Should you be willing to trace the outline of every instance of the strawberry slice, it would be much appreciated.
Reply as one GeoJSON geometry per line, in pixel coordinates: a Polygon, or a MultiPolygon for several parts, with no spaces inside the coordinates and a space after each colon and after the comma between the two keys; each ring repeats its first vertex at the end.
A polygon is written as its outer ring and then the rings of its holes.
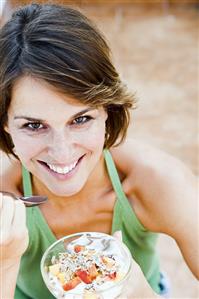
{"type": "Polygon", "coordinates": [[[75,273],[77,276],[78,277],[85,283],[88,284],[92,283],[92,279],[90,273],[89,275],[88,271],[84,270],[77,270],[75,273]]]}
{"type": "Polygon", "coordinates": [[[112,273],[107,274],[109,275],[108,276],[111,280],[115,279],[117,274],[116,271],[112,273]]]}
{"type": "Polygon", "coordinates": [[[65,291],[68,291],[75,288],[77,285],[81,283],[81,281],[79,277],[74,277],[74,278],[67,282],[62,286],[65,291]]]}
{"type": "Polygon", "coordinates": [[[74,247],[74,251],[77,253],[81,252],[79,251],[84,251],[85,250],[85,246],[81,245],[75,245],[74,247]]]}

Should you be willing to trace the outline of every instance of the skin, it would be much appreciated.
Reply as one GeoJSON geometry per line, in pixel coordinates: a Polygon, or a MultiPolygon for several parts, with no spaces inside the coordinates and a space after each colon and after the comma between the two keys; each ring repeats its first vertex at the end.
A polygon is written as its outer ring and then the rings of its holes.
{"type": "Polygon", "coordinates": [[[138,218],[147,229],[154,232],[158,232],[166,234],[175,239],[188,266],[197,279],[199,278],[198,243],[198,202],[197,189],[198,183],[197,179],[187,167],[182,162],[171,156],[159,150],[145,144],[130,140],[121,146],[119,150],[114,149],[114,159],[118,160],[117,167],[121,169],[125,168],[128,174],[123,182],[123,188],[128,197],[138,218]],[[124,160],[117,159],[122,156],[124,160]]]}
{"type": "MultiPolygon", "coordinates": [[[[88,111],[80,116],[74,117],[78,112],[91,108],[68,96],[59,93],[46,83],[29,77],[19,78],[13,90],[11,105],[8,112],[8,123],[5,129],[12,137],[15,147],[15,151],[22,163],[33,175],[33,190],[35,195],[46,194],[50,200],[44,204],[40,208],[56,238],[80,231],[95,231],[111,233],[113,210],[116,198],[106,170],[104,159],[102,153],[104,141],[106,113],[102,108],[88,111]],[[75,162],[79,161],[72,175],[58,175],[49,170],[41,161],[59,167],[69,166],[75,162]],[[76,210],[81,210],[81,215],[77,214],[76,210]],[[64,216],[70,214],[70,218],[64,216]],[[38,129],[33,131],[33,127],[38,129]]],[[[197,218],[196,179],[193,175],[181,162],[159,150],[132,140],[128,140],[120,146],[110,149],[114,160],[118,169],[124,190],[135,213],[143,225],[151,231],[165,233],[173,237],[176,241],[190,269],[196,277],[199,277],[197,261],[197,243],[195,239],[197,232],[197,218]]],[[[16,203],[9,198],[3,197],[1,204],[1,213],[5,220],[3,226],[6,233],[3,239],[3,248],[7,248],[11,243],[15,248],[19,242],[21,246],[14,256],[10,250],[8,257],[1,257],[5,267],[16,265],[16,270],[20,258],[26,248],[28,241],[27,230],[24,223],[20,232],[13,232],[12,219],[24,217],[25,210],[22,204],[19,212],[16,208],[16,203]],[[7,210],[10,217],[5,216],[7,210]]],[[[19,161],[10,162],[1,179],[4,184],[3,189],[12,192],[20,194],[22,189],[21,184],[21,167],[19,161]]],[[[146,282],[140,269],[137,264],[139,281],[137,290],[130,296],[156,297],[146,282]]],[[[12,279],[10,294],[14,292],[15,281],[12,279]]],[[[14,230],[18,230],[17,225],[14,230]]]]}

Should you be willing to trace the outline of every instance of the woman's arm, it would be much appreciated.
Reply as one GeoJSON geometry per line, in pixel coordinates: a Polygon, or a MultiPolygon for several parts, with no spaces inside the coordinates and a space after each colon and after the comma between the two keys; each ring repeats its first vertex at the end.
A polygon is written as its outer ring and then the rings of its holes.
{"type": "Polygon", "coordinates": [[[0,282],[1,298],[14,298],[14,295],[21,256],[25,251],[28,245],[28,232],[26,226],[26,217],[25,208],[24,204],[20,201],[4,195],[0,192],[0,217],[1,221],[0,225],[1,229],[0,244],[0,282]]]}
{"type": "Polygon", "coordinates": [[[131,140],[125,144],[113,150],[113,156],[120,170],[126,172],[126,178],[123,182],[123,188],[128,197],[134,199],[133,206],[136,214],[144,226],[151,231],[164,233],[169,235],[175,239],[187,264],[195,276],[199,279],[198,248],[198,213],[197,190],[197,179],[183,163],[171,156],[150,146],[131,140]]]}
{"type": "MultiPolygon", "coordinates": [[[[19,269],[20,261],[21,257],[23,253],[27,247],[28,243],[28,235],[26,225],[25,207],[22,202],[18,201],[14,201],[11,197],[5,196],[0,192],[0,217],[1,221],[0,225],[1,229],[0,250],[1,253],[0,258],[0,280],[1,298],[14,298],[14,294],[16,286],[16,282],[19,269]]],[[[1,163],[0,186],[0,191],[8,191],[13,193],[16,195],[21,195],[20,187],[21,183],[21,165],[19,161],[13,158],[9,158],[5,154],[1,152],[1,163]]]]}
{"type": "Polygon", "coordinates": [[[174,238],[177,243],[186,262],[193,274],[199,279],[199,262],[198,258],[199,254],[198,243],[199,242],[198,235],[198,212],[197,189],[197,179],[184,165],[174,159],[175,160],[167,160],[167,168],[164,169],[151,175],[149,182],[149,187],[140,192],[140,197],[145,198],[145,202],[147,199],[147,205],[145,211],[145,225],[151,230],[167,234],[174,238]],[[155,183],[155,186],[152,182],[152,179],[155,183]],[[153,224],[151,220],[151,219],[153,219],[153,224]]]}
{"type": "Polygon", "coordinates": [[[15,290],[16,286],[16,281],[19,269],[20,263],[20,259],[17,261],[9,266],[5,266],[5,268],[2,264],[0,267],[0,273],[1,285],[0,283],[1,289],[0,298],[5,299],[13,299],[14,297],[15,290]]]}

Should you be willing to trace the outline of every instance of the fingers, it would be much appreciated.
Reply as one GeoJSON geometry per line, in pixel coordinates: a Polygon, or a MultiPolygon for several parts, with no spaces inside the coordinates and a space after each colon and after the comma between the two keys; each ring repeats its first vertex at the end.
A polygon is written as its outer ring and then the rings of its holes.
{"type": "Polygon", "coordinates": [[[8,196],[4,196],[4,200],[1,200],[1,222],[0,224],[3,231],[4,229],[5,228],[10,228],[12,223],[14,212],[14,203],[13,199],[8,196]]]}
{"type": "MultiPolygon", "coordinates": [[[[114,236],[118,241],[122,242],[122,231],[120,230],[118,231],[117,231],[113,234],[113,238],[114,236]]],[[[135,267],[133,268],[138,270],[136,271],[141,271],[142,273],[142,271],[140,267],[132,257],[132,266],[135,267]]]]}
{"type": "Polygon", "coordinates": [[[114,231],[113,237],[114,237],[118,240],[122,242],[122,231],[116,231],[115,233],[114,231]]]}
{"type": "Polygon", "coordinates": [[[12,229],[12,225],[14,214],[15,209],[14,200],[8,196],[1,196],[1,220],[0,224],[1,230],[1,242],[8,242],[10,238],[10,234],[12,229]]]}
{"type": "Polygon", "coordinates": [[[25,207],[23,203],[19,200],[15,200],[9,196],[6,195],[2,196],[1,194],[0,199],[0,221],[1,237],[0,235],[1,241],[0,239],[1,244],[7,244],[13,240],[11,239],[17,238],[25,233],[26,229],[26,218],[25,207]]]}
{"type": "Polygon", "coordinates": [[[15,202],[15,213],[12,224],[13,232],[13,234],[17,235],[17,237],[19,237],[23,235],[25,233],[26,229],[26,217],[25,206],[22,201],[18,200],[16,201],[15,202]]]}
{"type": "Polygon", "coordinates": [[[26,211],[25,206],[22,201],[14,199],[8,195],[4,195],[0,194],[0,232],[1,230],[0,237],[0,263],[6,269],[10,267],[10,265],[15,264],[20,258],[27,248],[29,239],[28,232],[26,225],[26,211]]]}

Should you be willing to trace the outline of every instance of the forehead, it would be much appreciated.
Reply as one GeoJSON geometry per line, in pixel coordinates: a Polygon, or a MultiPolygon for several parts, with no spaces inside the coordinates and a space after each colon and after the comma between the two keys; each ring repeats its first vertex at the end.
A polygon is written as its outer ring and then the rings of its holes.
{"type": "Polygon", "coordinates": [[[68,111],[75,112],[80,109],[89,108],[85,105],[79,101],[65,94],[59,92],[52,86],[46,82],[42,80],[37,79],[26,76],[28,77],[23,77],[19,79],[15,84],[12,91],[11,100],[11,104],[8,112],[15,113],[25,112],[28,113],[37,113],[37,117],[45,112],[51,112],[54,114],[57,112],[64,112],[68,111]]]}

